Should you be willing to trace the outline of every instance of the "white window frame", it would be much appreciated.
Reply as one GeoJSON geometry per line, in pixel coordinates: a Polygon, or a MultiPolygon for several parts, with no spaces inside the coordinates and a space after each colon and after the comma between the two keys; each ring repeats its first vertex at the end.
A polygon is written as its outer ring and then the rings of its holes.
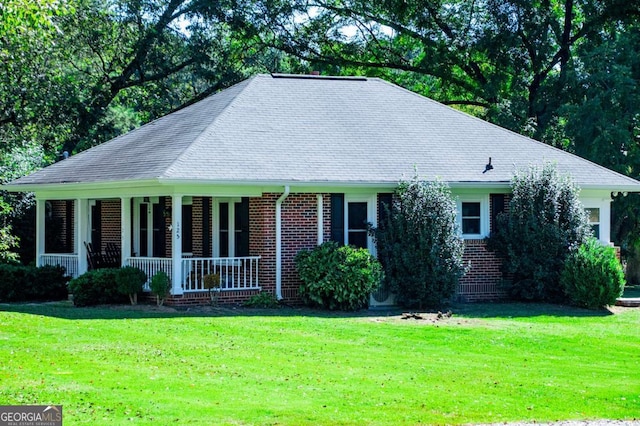
{"type": "MultiPolygon", "coordinates": [[[[349,228],[348,221],[348,207],[349,203],[360,203],[362,202],[367,204],[367,222],[371,224],[375,228],[377,225],[377,216],[376,214],[377,198],[376,194],[370,195],[366,195],[344,194],[344,244],[347,245],[348,241],[349,228]]],[[[375,256],[375,245],[371,236],[367,233],[367,248],[371,254],[375,256]]]]}
{"type": "Polygon", "coordinates": [[[229,257],[235,257],[235,236],[236,232],[235,227],[235,203],[239,203],[243,199],[236,197],[230,198],[232,197],[219,198],[217,197],[213,199],[212,206],[212,254],[214,258],[220,258],[220,252],[219,240],[220,224],[219,220],[220,214],[220,203],[228,203],[228,218],[229,222],[228,227],[228,249],[229,257]]]}
{"type": "Polygon", "coordinates": [[[459,195],[457,201],[457,220],[461,234],[464,239],[483,239],[489,235],[489,194],[485,195],[459,195]],[[462,233],[462,203],[480,203],[480,234],[466,234],[462,233]]]}
{"type": "Polygon", "coordinates": [[[599,236],[598,240],[605,244],[610,244],[610,240],[611,204],[610,206],[611,200],[606,198],[591,198],[586,197],[580,199],[583,209],[599,209],[599,236]]]}

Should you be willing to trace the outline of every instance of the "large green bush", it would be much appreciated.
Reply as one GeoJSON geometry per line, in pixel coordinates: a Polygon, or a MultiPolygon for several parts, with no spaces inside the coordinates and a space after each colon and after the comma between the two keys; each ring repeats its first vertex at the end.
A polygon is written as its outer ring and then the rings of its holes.
{"type": "Polygon", "coordinates": [[[372,230],[377,244],[378,256],[384,268],[386,284],[395,295],[397,303],[406,307],[436,306],[451,298],[455,293],[458,281],[465,271],[463,260],[464,245],[456,218],[457,213],[456,204],[447,185],[441,182],[422,182],[415,176],[413,180],[401,182],[394,195],[394,201],[377,229],[372,230]]]}
{"type": "Polygon", "coordinates": [[[13,301],[37,301],[60,300],[66,299],[68,295],[67,286],[69,279],[66,275],[65,269],[59,266],[48,266],[38,267],[4,263],[0,265],[0,301],[6,302],[13,301]]]}
{"type": "Polygon", "coordinates": [[[367,306],[370,294],[379,285],[382,276],[381,267],[377,260],[365,249],[348,246],[340,246],[334,242],[327,242],[311,250],[303,250],[298,253],[295,260],[299,275],[303,283],[300,288],[300,295],[305,303],[311,305],[333,310],[357,310],[367,306]]]}
{"type": "Polygon", "coordinates": [[[137,304],[137,294],[143,290],[143,287],[147,279],[146,273],[140,269],[132,266],[126,266],[118,269],[116,276],[116,283],[119,291],[124,294],[128,295],[131,304],[133,305],[137,304]]]}
{"type": "Polygon", "coordinates": [[[512,180],[512,189],[513,195],[507,212],[499,215],[497,221],[498,226],[493,231],[488,241],[488,247],[502,256],[504,270],[509,278],[508,290],[515,299],[561,302],[564,300],[564,293],[559,282],[566,258],[591,236],[591,231],[585,211],[578,198],[579,189],[568,176],[561,176],[553,165],[547,164],[541,169],[533,167],[526,171],[517,173],[512,180]]]}
{"type": "Polygon", "coordinates": [[[561,284],[571,303],[577,306],[595,309],[614,304],[617,298],[621,296],[625,283],[623,268],[616,256],[614,248],[602,245],[596,238],[590,238],[568,257],[561,275],[561,284]]]}
{"type": "Polygon", "coordinates": [[[128,301],[128,296],[120,291],[117,284],[116,279],[119,269],[117,268],[103,268],[89,271],[69,282],[69,289],[73,296],[73,301],[76,306],[88,306],[102,304],[123,303],[128,301]]]}
{"type": "Polygon", "coordinates": [[[159,271],[151,278],[149,286],[152,293],[156,295],[157,306],[162,306],[165,300],[170,293],[171,287],[171,282],[169,277],[167,273],[163,271],[159,271]]]}

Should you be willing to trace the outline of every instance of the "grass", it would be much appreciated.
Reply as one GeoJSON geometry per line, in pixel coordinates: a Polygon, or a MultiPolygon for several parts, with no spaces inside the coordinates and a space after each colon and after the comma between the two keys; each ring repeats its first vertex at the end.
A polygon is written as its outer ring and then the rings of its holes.
{"type": "Polygon", "coordinates": [[[94,424],[363,425],[457,424],[520,421],[539,422],[572,419],[632,419],[638,416],[640,403],[640,309],[620,309],[616,315],[547,305],[492,304],[455,306],[452,319],[402,320],[384,311],[345,315],[306,310],[215,310],[211,312],[170,312],[153,308],[75,308],[65,303],[33,305],[0,305],[0,404],[63,404],[65,425],[94,424]]]}

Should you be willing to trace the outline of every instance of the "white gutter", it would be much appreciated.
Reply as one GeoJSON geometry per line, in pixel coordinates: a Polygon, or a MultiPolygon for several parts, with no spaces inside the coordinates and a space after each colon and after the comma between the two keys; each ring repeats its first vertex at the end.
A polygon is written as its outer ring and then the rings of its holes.
{"type": "Polygon", "coordinates": [[[288,197],[290,189],[289,185],[285,185],[283,193],[276,202],[276,273],[276,298],[279,300],[283,300],[281,287],[282,283],[282,234],[281,207],[284,200],[288,197]]]}

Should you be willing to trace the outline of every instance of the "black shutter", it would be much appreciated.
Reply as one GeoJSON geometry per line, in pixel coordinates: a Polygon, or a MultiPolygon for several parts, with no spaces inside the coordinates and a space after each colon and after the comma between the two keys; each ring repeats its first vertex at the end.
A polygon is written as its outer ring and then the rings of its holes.
{"type": "Polygon", "coordinates": [[[340,245],[344,245],[344,194],[331,194],[331,240],[339,243],[340,245]]]}
{"type": "Polygon", "coordinates": [[[202,244],[203,250],[202,257],[211,257],[212,253],[211,249],[212,239],[210,223],[211,217],[211,197],[203,197],[202,202],[202,207],[203,211],[202,218],[202,235],[203,239],[202,244]]]}
{"type": "Polygon", "coordinates": [[[490,233],[497,231],[498,224],[497,219],[499,214],[505,211],[505,194],[490,194],[491,206],[491,214],[490,233]]]}
{"type": "Polygon", "coordinates": [[[92,214],[91,223],[91,241],[93,249],[98,252],[101,252],[102,248],[101,239],[101,201],[97,200],[94,206],[91,207],[91,216],[92,214]]]}
{"type": "Polygon", "coordinates": [[[241,257],[249,256],[249,198],[243,197],[240,203],[235,203],[235,225],[236,235],[235,246],[236,256],[241,257]]]}
{"type": "Polygon", "coordinates": [[[181,235],[182,243],[182,253],[191,253],[193,249],[193,210],[192,205],[182,205],[182,237],[181,235]]]}

